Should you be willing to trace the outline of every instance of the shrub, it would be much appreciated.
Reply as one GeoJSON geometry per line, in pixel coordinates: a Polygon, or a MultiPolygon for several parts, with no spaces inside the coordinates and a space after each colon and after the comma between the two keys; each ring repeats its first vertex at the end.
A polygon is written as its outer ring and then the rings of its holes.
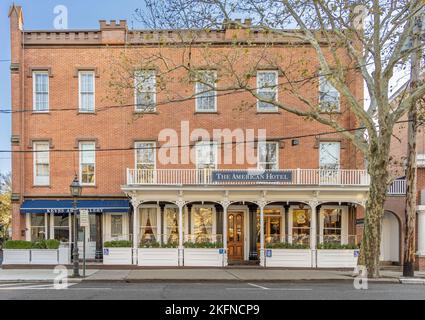
{"type": "Polygon", "coordinates": [[[317,245],[317,249],[354,249],[358,249],[358,245],[354,244],[349,244],[331,243],[322,243],[317,245]]]}
{"type": "Polygon", "coordinates": [[[139,245],[140,248],[176,248],[178,247],[178,243],[174,242],[170,242],[161,244],[161,243],[156,241],[153,241],[149,242],[141,242],[139,245]]]}
{"type": "Polygon", "coordinates": [[[46,248],[49,249],[58,249],[60,245],[60,241],[59,241],[55,239],[47,239],[49,240],[45,240],[46,248]]]}
{"type": "Polygon", "coordinates": [[[32,242],[31,248],[34,249],[58,249],[60,244],[59,240],[53,239],[43,240],[45,239],[37,241],[32,242]]]}
{"type": "Polygon", "coordinates": [[[132,246],[132,242],[127,240],[115,240],[113,241],[107,241],[104,243],[104,247],[109,248],[131,248],[132,246]]]}
{"type": "Polygon", "coordinates": [[[266,248],[273,249],[309,249],[309,245],[307,244],[291,243],[277,242],[275,243],[268,243],[266,244],[266,248]]]}
{"type": "Polygon", "coordinates": [[[33,244],[29,241],[19,240],[8,240],[4,245],[4,249],[31,249],[32,245],[33,244]]]}
{"type": "Polygon", "coordinates": [[[184,245],[185,248],[221,248],[223,247],[223,243],[219,242],[185,242],[184,245]]]}

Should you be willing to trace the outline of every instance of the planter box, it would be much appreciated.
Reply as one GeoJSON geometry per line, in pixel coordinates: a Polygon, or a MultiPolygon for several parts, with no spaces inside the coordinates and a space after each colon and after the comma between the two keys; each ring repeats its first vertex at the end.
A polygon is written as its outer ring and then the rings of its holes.
{"type": "Polygon", "coordinates": [[[178,266],[178,248],[138,248],[138,257],[137,261],[139,266],[178,266]]]}
{"type": "Polygon", "coordinates": [[[59,252],[59,261],[58,263],[62,265],[62,264],[67,265],[71,263],[70,254],[70,247],[68,246],[60,246],[58,250],[59,252]]]}
{"type": "Polygon", "coordinates": [[[108,265],[131,265],[132,263],[132,248],[127,248],[129,247],[123,248],[117,248],[113,247],[115,248],[104,248],[103,251],[103,264],[108,265]]]}
{"type": "Polygon", "coordinates": [[[317,252],[317,268],[353,268],[357,266],[358,254],[358,250],[350,249],[318,249],[317,252]]]}
{"type": "Polygon", "coordinates": [[[31,249],[31,259],[30,263],[32,264],[45,265],[57,265],[59,261],[58,258],[58,250],[56,249],[31,249]]]}
{"type": "Polygon", "coordinates": [[[6,265],[9,264],[29,264],[30,262],[30,249],[3,249],[3,260],[2,264],[6,265]]]}
{"type": "Polygon", "coordinates": [[[271,250],[271,256],[267,257],[266,253],[266,267],[289,267],[308,268],[312,268],[312,251],[309,249],[265,249],[267,250],[271,250]]]}
{"type": "Polygon", "coordinates": [[[218,267],[224,267],[224,254],[220,252],[220,248],[184,248],[184,266],[195,266],[218,267]]]}

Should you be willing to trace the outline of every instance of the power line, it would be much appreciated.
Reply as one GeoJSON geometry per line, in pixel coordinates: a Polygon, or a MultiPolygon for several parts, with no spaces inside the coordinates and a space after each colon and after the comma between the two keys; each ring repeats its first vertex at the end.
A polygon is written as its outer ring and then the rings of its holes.
{"type": "MultiPolygon", "coordinates": [[[[84,150],[89,152],[93,151],[98,152],[129,151],[134,150],[146,150],[161,149],[184,148],[188,148],[196,146],[196,142],[191,144],[185,145],[165,146],[143,147],[137,147],[115,148],[97,148],[89,150],[84,150]]],[[[345,129],[301,135],[281,137],[270,137],[271,140],[276,141],[282,141],[296,139],[300,139],[312,137],[316,137],[326,135],[336,134],[346,132],[350,132],[364,130],[367,128],[362,126],[357,128],[345,129]]],[[[61,152],[79,152],[82,150],[75,148],[71,149],[60,149],[38,150],[0,150],[0,153],[28,153],[47,152],[47,151],[56,153],[61,152]]],[[[236,141],[222,142],[215,145],[239,144],[243,144],[254,143],[258,142],[258,138],[257,140],[245,141],[236,141]]],[[[396,124],[401,123],[406,123],[412,120],[403,120],[395,122],[396,124]]]]}

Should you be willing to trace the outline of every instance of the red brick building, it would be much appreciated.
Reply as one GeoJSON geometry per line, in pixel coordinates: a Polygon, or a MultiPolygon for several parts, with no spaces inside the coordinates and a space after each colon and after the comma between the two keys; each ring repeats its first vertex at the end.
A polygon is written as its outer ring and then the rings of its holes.
{"type": "MultiPolygon", "coordinates": [[[[350,142],[334,134],[319,136],[330,128],[256,101],[251,93],[243,91],[230,95],[221,93],[219,84],[230,80],[212,57],[230,57],[235,52],[244,50],[245,58],[237,60],[236,70],[252,70],[252,79],[259,95],[271,97],[303,108],[302,103],[284,91],[285,76],[270,56],[279,56],[280,63],[290,66],[292,61],[302,57],[310,71],[319,69],[313,49],[303,43],[295,43],[282,36],[257,32],[248,33],[229,24],[218,30],[198,33],[191,46],[190,61],[204,78],[198,81],[186,76],[187,70],[180,66],[180,59],[187,54],[188,47],[180,44],[181,36],[189,34],[191,30],[129,30],[125,21],[107,23],[101,20],[99,30],[24,30],[22,8],[13,5],[10,10],[12,98],[13,238],[31,240],[50,238],[72,243],[72,203],[69,188],[75,174],[84,188],[77,208],[90,210],[90,227],[86,232],[90,258],[102,258],[104,241],[117,240],[132,240],[132,263],[142,265],[153,264],[141,249],[148,243],[176,247],[179,265],[204,265],[209,258],[195,259],[189,249],[207,241],[211,247],[223,247],[219,264],[257,260],[263,265],[272,265],[271,254],[266,251],[273,243],[296,244],[307,253],[307,262],[298,257],[288,266],[320,266],[317,248],[329,242],[344,245],[359,243],[356,234],[356,218],[361,218],[368,188],[368,176],[364,169],[363,157],[350,142]],[[236,162],[238,152],[232,153],[230,162],[222,163],[225,145],[215,140],[214,129],[242,130],[247,141],[247,130],[253,131],[251,143],[254,147],[256,163],[236,162]],[[134,66],[134,88],[124,86],[119,94],[113,72],[124,60],[132,62],[158,56],[143,71],[134,66]],[[165,165],[161,153],[168,146],[163,136],[171,137],[174,131],[177,135],[176,146],[178,162],[165,165]],[[265,52],[269,57],[254,67],[252,62],[265,52]],[[249,167],[264,170],[261,175],[250,173],[249,167]],[[266,131],[265,142],[259,139],[260,130],[266,131]],[[194,96],[190,99],[178,99],[179,95],[194,96]],[[185,161],[190,151],[194,161],[185,161]],[[234,48],[235,38],[241,46],[234,48]],[[252,106],[242,110],[244,104],[252,106]]],[[[321,83],[305,83],[301,92],[308,98],[319,100],[322,107],[332,102],[337,107],[330,116],[337,118],[347,130],[357,126],[355,119],[337,92],[321,77],[321,83]]],[[[362,78],[352,70],[347,72],[347,82],[360,101],[364,98],[362,78]]],[[[233,149],[245,151],[231,143],[233,149]]]]}

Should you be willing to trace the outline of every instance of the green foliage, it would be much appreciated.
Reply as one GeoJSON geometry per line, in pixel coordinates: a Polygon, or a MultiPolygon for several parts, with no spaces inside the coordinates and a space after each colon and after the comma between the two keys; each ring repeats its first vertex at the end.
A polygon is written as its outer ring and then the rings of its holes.
{"type": "Polygon", "coordinates": [[[107,248],[131,248],[132,246],[132,242],[127,240],[115,240],[113,241],[107,241],[104,243],[104,247],[107,248]]]}
{"type": "Polygon", "coordinates": [[[19,240],[9,240],[4,244],[4,248],[7,249],[31,249],[32,245],[33,244],[29,241],[19,240]]]}
{"type": "Polygon", "coordinates": [[[331,243],[322,243],[317,245],[317,249],[354,249],[358,249],[358,245],[354,244],[349,244],[331,243]]]}
{"type": "Polygon", "coordinates": [[[221,248],[223,247],[223,243],[221,242],[185,242],[184,245],[185,248],[221,248]]]}
{"type": "Polygon", "coordinates": [[[60,244],[61,243],[57,240],[53,239],[49,239],[47,240],[41,240],[32,242],[32,244],[31,248],[34,249],[58,249],[60,244]]]}
{"type": "Polygon", "coordinates": [[[170,242],[161,244],[161,243],[156,241],[153,241],[149,242],[141,242],[139,246],[141,248],[176,248],[178,247],[178,243],[176,242],[170,242]]]}
{"type": "Polygon", "coordinates": [[[0,239],[6,239],[8,235],[8,230],[10,226],[11,222],[12,211],[11,204],[11,177],[10,173],[6,175],[0,174],[0,239]]]}
{"type": "Polygon", "coordinates": [[[268,243],[266,244],[266,248],[271,249],[309,249],[309,245],[308,244],[294,243],[276,242],[278,243],[268,243]]]}

